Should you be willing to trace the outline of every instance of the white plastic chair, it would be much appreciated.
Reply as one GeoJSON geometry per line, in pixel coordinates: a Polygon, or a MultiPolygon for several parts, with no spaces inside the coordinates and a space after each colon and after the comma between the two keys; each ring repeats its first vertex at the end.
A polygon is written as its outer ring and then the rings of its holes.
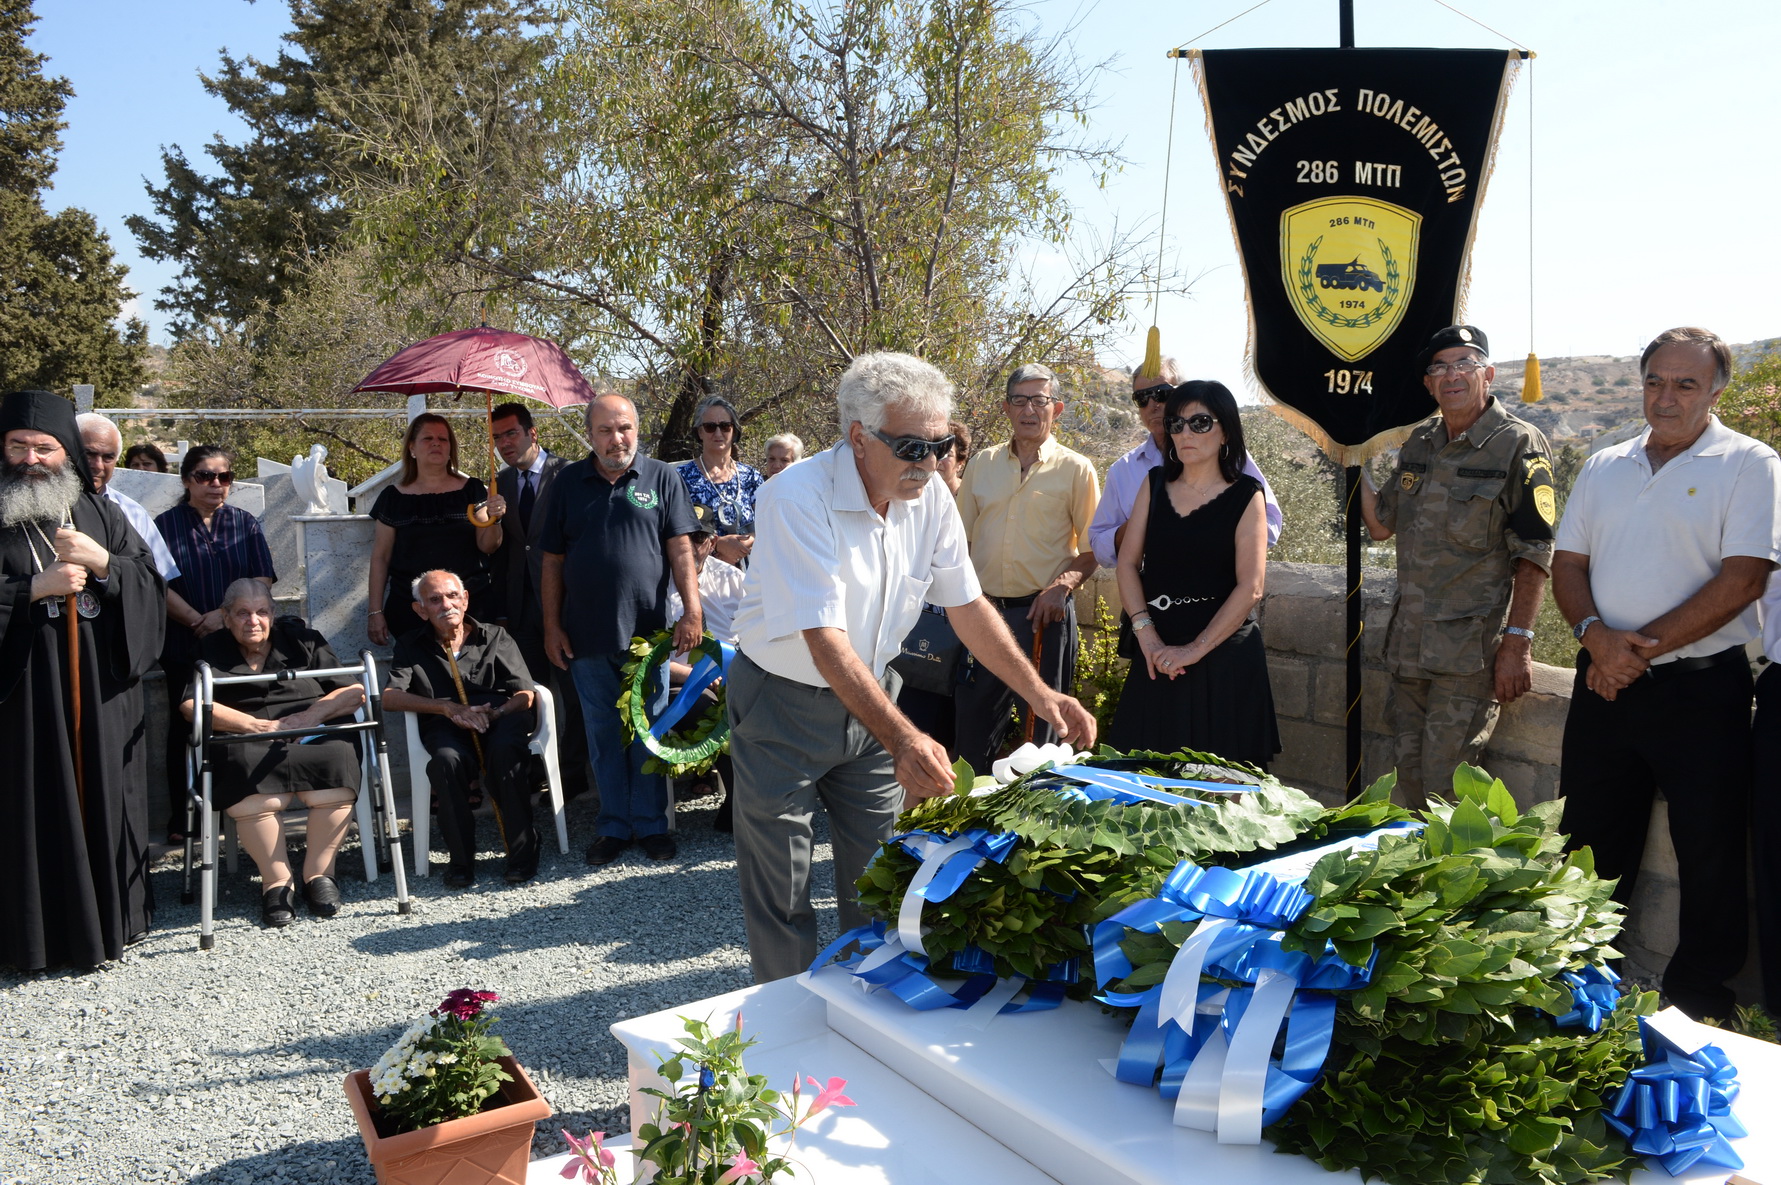
{"type": "MultiPolygon", "coordinates": [[[[426,767],[431,757],[421,741],[416,713],[403,713],[409,768],[410,800],[415,870],[417,877],[429,877],[431,789],[426,767]]],[[[567,854],[569,850],[567,821],[561,786],[553,697],[545,685],[533,683],[536,728],[528,743],[528,751],[543,759],[560,853],[567,854]]]]}
{"type": "Polygon", "coordinates": [[[216,676],[207,662],[195,665],[194,715],[188,745],[188,815],[183,903],[192,903],[192,873],[199,873],[200,949],[213,949],[219,822],[227,827],[229,871],[236,872],[238,860],[234,821],[212,806],[212,748],[233,743],[344,733],[361,736],[361,784],[355,807],[368,883],[377,881],[379,841],[387,851],[394,877],[398,914],[412,912],[400,844],[396,843],[397,820],[375,657],[368,650],[361,652],[361,665],[299,672],[306,677],[356,676],[368,697],[350,723],[329,723],[316,728],[252,734],[217,734],[210,726],[216,686],[276,682],[294,677],[289,670],[251,675],[216,676]],[[194,825],[202,848],[201,863],[193,866],[194,825]]]}

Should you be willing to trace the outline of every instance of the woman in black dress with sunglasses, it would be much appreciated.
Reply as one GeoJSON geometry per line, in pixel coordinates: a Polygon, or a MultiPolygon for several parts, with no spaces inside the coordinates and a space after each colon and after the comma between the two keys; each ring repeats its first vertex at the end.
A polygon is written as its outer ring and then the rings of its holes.
{"type": "Polygon", "coordinates": [[[1121,602],[1130,618],[1138,649],[1106,740],[1116,748],[1168,752],[1190,748],[1264,768],[1281,749],[1262,639],[1252,614],[1263,596],[1267,545],[1265,503],[1259,482],[1242,472],[1246,450],[1235,398],[1220,382],[1189,381],[1172,390],[1165,404],[1166,457],[1139,492],[1119,551],[1117,571],[1121,602]]]}

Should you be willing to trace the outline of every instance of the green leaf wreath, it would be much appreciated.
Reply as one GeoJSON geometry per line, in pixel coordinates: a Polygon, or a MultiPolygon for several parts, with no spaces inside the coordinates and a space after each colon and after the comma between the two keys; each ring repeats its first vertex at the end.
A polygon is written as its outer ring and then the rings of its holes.
{"type": "MultiPolygon", "coordinates": [[[[1282,1151],[1302,1153],[1333,1170],[1354,1168],[1397,1185],[1522,1182],[1561,1185],[1598,1180],[1630,1170],[1631,1152],[1600,1117],[1605,1098],[1642,1059],[1636,1017],[1655,1009],[1655,995],[1628,993],[1600,1032],[1557,1027],[1551,1022],[1571,1008],[1571,993],[1559,976],[1612,958],[1621,915],[1587,850],[1567,854],[1557,827],[1562,803],[1541,803],[1522,814],[1502,782],[1466,765],[1455,772],[1455,803],[1427,811],[1421,835],[1383,837],[1376,851],[1332,855],[1319,861],[1304,883],[1315,903],[1284,933],[1283,949],[1321,951],[1327,940],[1348,961],[1361,964],[1378,948],[1370,984],[1339,996],[1334,1040],[1321,1082],[1267,1133],[1282,1151]]],[[[1128,933],[1121,945],[1134,968],[1113,990],[1136,991],[1161,981],[1176,950],[1196,927],[1171,923],[1155,934],[1128,933]]],[[[1404,814],[1388,803],[1395,776],[1387,775],[1354,804],[1329,813],[1312,832],[1345,834],[1404,814]]]]}
{"type": "MultiPolygon", "coordinates": [[[[1089,955],[1089,925],[1154,892],[1181,858],[1204,859],[1278,846],[1296,837],[1325,813],[1314,799],[1248,767],[1196,752],[1123,754],[1106,748],[1095,759],[1097,766],[1149,772],[1165,777],[1217,777],[1222,770],[1247,783],[1240,792],[1209,807],[1079,800],[1060,796],[1046,781],[1051,767],[1046,764],[1005,787],[978,796],[963,792],[972,782],[961,772],[958,792],[919,803],[899,819],[899,831],[922,829],[950,834],[973,828],[1016,833],[1022,839],[1003,863],[985,861],[952,896],[924,908],[924,945],[936,969],[949,966],[950,957],[973,944],[994,958],[997,974],[1039,979],[1052,964],[1089,955]]],[[[862,909],[894,925],[903,896],[920,863],[895,843],[885,845],[858,882],[862,909]]],[[[1093,986],[1086,975],[1071,994],[1086,998],[1093,986]]]]}
{"type": "MultiPolygon", "coordinates": [[[[621,669],[621,692],[616,704],[627,744],[640,738],[650,753],[643,766],[644,772],[659,772],[673,780],[708,773],[717,757],[727,752],[729,731],[725,704],[726,690],[722,682],[711,685],[717,699],[701,711],[688,713],[677,726],[659,739],[651,734],[647,710],[649,696],[643,689],[650,676],[672,653],[672,632],[663,630],[649,638],[635,637],[628,648],[632,658],[621,669]]],[[[719,643],[707,633],[687,656],[692,663],[705,656],[720,662],[719,643]]]]}

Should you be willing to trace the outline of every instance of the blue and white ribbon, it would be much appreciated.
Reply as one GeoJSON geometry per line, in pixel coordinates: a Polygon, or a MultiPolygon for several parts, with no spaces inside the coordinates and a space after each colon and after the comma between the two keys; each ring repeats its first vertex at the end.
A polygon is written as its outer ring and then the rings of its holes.
{"type": "Polygon", "coordinates": [[[1729,1140],[1744,1137],[1748,1131],[1730,1110],[1739,1090],[1735,1067],[1717,1045],[1704,1044],[1689,1052],[1670,1039],[1650,1017],[1639,1018],[1647,1064],[1634,1071],[1614,1099],[1604,1118],[1630,1142],[1635,1153],[1656,1159],[1674,1177],[1701,1163],[1734,1171],[1743,1167],[1743,1159],[1729,1146],[1729,1140]]]}
{"type": "Polygon", "coordinates": [[[649,729],[650,735],[658,741],[667,735],[691,710],[698,702],[704,690],[721,677],[727,676],[729,667],[735,656],[735,648],[726,642],[718,641],[719,657],[717,661],[705,654],[692,668],[681,689],[649,729]]]}
{"type": "Polygon", "coordinates": [[[1332,1039],[1336,1002],[1331,992],[1356,989],[1368,983],[1377,954],[1362,967],[1349,964],[1328,944],[1317,955],[1281,949],[1282,930],[1297,920],[1314,900],[1299,883],[1323,854],[1374,849],[1382,836],[1408,830],[1398,825],[1244,870],[1200,868],[1185,860],[1170,873],[1157,897],[1136,903],[1095,927],[1093,946],[1098,986],[1129,975],[1133,967],[1119,944],[1126,928],[1152,933],[1168,922],[1198,921],[1194,931],[1178,950],[1162,983],[1137,993],[1102,992],[1096,997],[1111,1006],[1136,1006],[1141,1010],[1121,1050],[1115,1073],[1121,1080],[1147,1086],[1159,1080],[1162,1095],[1176,1099],[1175,1124],[1218,1133],[1219,1143],[1259,1144],[1262,1129],[1279,1118],[1318,1081],[1332,1039]],[[1287,1033],[1281,1057],[1271,1053],[1283,1024],[1287,1033]]]}
{"type": "Polygon", "coordinates": [[[857,944],[857,951],[839,964],[873,989],[887,990],[912,1008],[922,1011],[944,1008],[981,1010],[988,1016],[1054,1009],[1078,974],[1075,959],[1047,968],[1043,982],[1030,983],[1021,976],[998,981],[991,956],[973,945],[952,957],[954,972],[966,977],[963,985],[951,990],[934,981],[920,917],[927,903],[947,900],[984,861],[1004,862],[1018,841],[1017,835],[972,828],[955,836],[922,830],[896,835],[891,841],[922,862],[903,897],[894,929],[879,921],[845,932],[818,955],[809,969],[813,972],[829,964],[849,944],[857,944]],[[1027,1000],[1017,1003],[1015,997],[1026,988],[1027,1000]]]}

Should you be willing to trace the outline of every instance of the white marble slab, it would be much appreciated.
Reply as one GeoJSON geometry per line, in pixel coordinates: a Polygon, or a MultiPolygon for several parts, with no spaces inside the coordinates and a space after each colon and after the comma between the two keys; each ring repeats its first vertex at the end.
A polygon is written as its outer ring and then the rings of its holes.
{"type": "Polygon", "coordinates": [[[373,647],[366,632],[368,600],[368,564],[375,523],[366,515],[296,516],[292,519],[297,528],[306,567],[305,615],[311,626],[328,638],[341,661],[354,662],[362,649],[371,649],[384,659],[389,656],[389,647],[373,647]]]}
{"type": "MultiPolygon", "coordinates": [[[[1332,1174],[1305,1157],[1279,1155],[1268,1141],[1253,1146],[1218,1144],[1214,1135],[1173,1125],[1173,1104],[1153,1090],[1118,1082],[1102,1064],[1117,1057],[1123,1025],[1094,1005],[1067,1001],[1055,1011],[997,1017],[981,1026],[960,1010],[914,1011],[888,993],[867,994],[862,983],[846,971],[830,968],[796,979],[825,1004],[828,1026],[1003,1144],[1018,1149],[1066,1185],[1201,1185],[1327,1185],[1362,1181],[1358,1172],[1332,1174]]],[[[1714,1039],[1738,1067],[1742,1091],[1734,1109],[1752,1133],[1733,1145],[1745,1160],[1751,1180],[1781,1183],[1781,1130],[1771,1120],[1781,1113],[1781,1047],[1726,1033],[1714,1039]]],[[[1695,1171],[1673,1178],[1660,1168],[1634,1173],[1637,1185],[1720,1185],[1729,1175],[1724,1169],[1695,1171]]]]}

